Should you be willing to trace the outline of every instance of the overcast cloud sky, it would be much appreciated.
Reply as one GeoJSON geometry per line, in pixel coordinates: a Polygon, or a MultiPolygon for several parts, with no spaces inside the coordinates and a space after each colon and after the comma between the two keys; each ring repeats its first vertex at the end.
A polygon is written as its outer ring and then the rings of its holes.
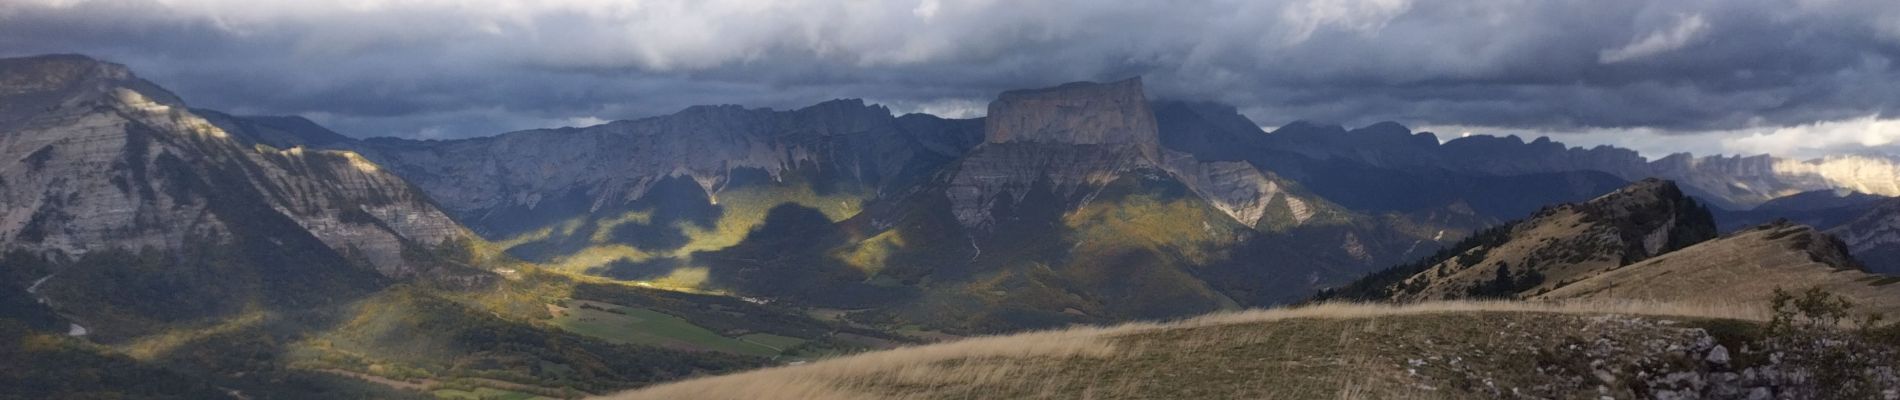
{"type": "Polygon", "coordinates": [[[0,56],[77,52],[122,63],[200,106],[242,114],[304,114],[349,135],[448,138],[666,114],[697,103],[792,108],[834,98],[863,98],[903,112],[918,111],[958,117],[979,116],[986,101],[1002,90],[1142,75],[1153,98],[1225,101],[1266,127],[1305,119],[1356,126],[1389,119],[1454,137],[1462,132],[1548,134],[1572,144],[1619,144],[1645,152],[1774,153],[1805,157],[1839,153],[1892,152],[1900,135],[1900,2],[1889,0],[1304,0],[1261,1],[927,0],[859,1],[604,0],[502,1],[398,0],[0,0],[0,56]]]}

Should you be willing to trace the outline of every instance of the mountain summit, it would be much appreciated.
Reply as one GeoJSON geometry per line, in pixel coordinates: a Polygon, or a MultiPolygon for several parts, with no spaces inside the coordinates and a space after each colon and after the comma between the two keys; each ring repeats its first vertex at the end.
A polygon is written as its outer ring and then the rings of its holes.
{"type": "Polygon", "coordinates": [[[990,104],[985,122],[985,139],[990,143],[1027,142],[1084,144],[1127,144],[1136,146],[1151,160],[1159,155],[1159,142],[1155,117],[1143,92],[1141,80],[1137,77],[1110,83],[1078,82],[1042,89],[1006,91],[990,104]]]}
{"type": "Polygon", "coordinates": [[[427,255],[434,247],[473,236],[435,207],[422,192],[353,152],[295,148],[281,149],[262,144],[250,131],[213,123],[190,110],[175,96],[133,75],[125,67],[74,55],[0,60],[0,161],[0,217],[0,244],[5,244],[7,272],[34,278],[35,294],[73,323],[87,326],[100,335],[121,338],[165,323],[228,315],[256,306],[306,307],[366,293],[386,278],[433,277],[468,283],[484,282],[489,274],[427,255]]]}
{"type": "Polygon", "coordinates": [[[1327,296],[1367,300],[1417,301],[1463,298],[1514,298],[1541,294],[1562,286],[1716,237],[1716,229],[1710,212],[1668,180],[1647,179],[1586,202],[1548,207],[1523,220],[1480,232],[1430,258],[1374,274],[1327,296]]]}

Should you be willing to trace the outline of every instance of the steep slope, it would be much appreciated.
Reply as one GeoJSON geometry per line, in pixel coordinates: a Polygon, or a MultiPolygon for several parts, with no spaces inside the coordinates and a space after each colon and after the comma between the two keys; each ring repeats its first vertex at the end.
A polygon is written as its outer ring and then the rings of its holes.
{"type": "Polygon", "coordinates": [[[292,119],[212,118],[215,123],[266,131],[273,142],[352,150],[409,180],[512,255],[560,269],[677,290],[733,294],[792,306],[863,310],[852,317],[864,322],[974,331],[1184,315],[1243,304],[1264,304],[1297,299],[1321,283],[1342,281],[1370,268],[1417,256],[1475,225],[1356,213],[1245,161],[1201,158],[1166,148],[1138,79],[1109,83],[1081,83],[1001,94],[984,120],[945,120],[923,115],[892,117],[887,109],[848,99],[790,111],[750,110],[732,106],[694,107],[672,115],[588,127],[516,132],[490,138],[448,141],[378,139],[339,142],[292,119]]]}
{"type": "Polygon", "coordinates": [[[876,207],[854,220],[866,241],[841,247],[856,255],[869,243],[886,262],[866,271],[913,294],[906,302],[862,313],[864,319],[899,325],[916,324],[959,332],[984,332],[1066,324],[1171,317],[1243,305],[1283,303],[1311,291],[1316,283],[1342,280],[1372,266],[1435,248],[1432,228],[1357,214],[1306,193],[1296,185],[1242,161],[1209,161],[1159,146],[1158,125],[1145,107],[1136,107],[1144,97],[1138,79],[1108,83],[1074,83],[1046,89],[1007,92],[991,105],[992,115],[1009,115],[1008,121],[986,123],[986,141],[944,168],[940,178],[905,199],[876,207]]]}
{"type": "Polygon", "coordinates": [[[1143,155],[1152,160],[1159,156],[1159,142],[1155,120],[1138,77],[1110,83],[1077,82],[1044,89],[1018,90],[1005,92],[989,105],[989,111],[985,119],[985,138],[988,143],[1008,143],[1017,142],[1042,143],[1132,145],[1143,155]]]}
{"type": "Polygon", "coordinates": [[[191,112],[228,131],[241,131],[249,138],[258,143],[282,149],[297,147],[319,148],[347,143],[353,139],[325,128],[305,118],[297,116],[234,116],[213,110],[193,108],[191,112]]]}
{"type": "Polygon", "coordinates": [[[1559,205],[1545,209],[1523,220],[1482,232],[1425,260],[1381,272],[1321,297],[1376,300],[1411,301],[1472,297],[1518,297],[1535,295],[1715,237],[1716,233],[1711,214],[1669,181],[1648,179],[1584,203],[1559,205]]]}
{"type": "Polygon", "coordinates": [[[489,275],[445,259],[422,256],[435,246],[471,236],[400,179],[352,153],[263,147],[244,131],[228,131],[190,112],[177,97],[131,74],[125,67],[73,55],[0,60],[0,161],[0,243],[10,252],[6,276],[78,323],[115,338],[160,323],[227,314],[256,305],[305,305],[338,301],[374,289],[384,277],[424,276],[460,285],[479,284],[489,275]]]}
{"type": "Polygon", "coordinates": [[[1603,298],[1649,300],[1684,303],[1705,303],[1767,305],[1775,288],[1796,292],[1810,288],[1819,288],[1856,302],[1856,311],[1881,312],[1890,315],[1900,311],[1900,278],[1869,274],[1849,253],[1845,243],[1810,227],[1784,222],[1778,222],[1752,228],[1593,276],[1552,290],[1535,297],[1541,299],[1603,298]]]}
{"type": "Polygon", "coordinates": [[[1840,238],[1847,246],[1856,258],[1862,261],[1869,271],[1891,275],[1900,275],[1900,199],[1884,199],[1862,207],[1865,211],[1841,224],[1825,229],[1828,233],[1840,238]]]}
{"type": "Polygon", "coordinates": [[[1073,202],[1064,209],[1089,201],[1090,191],[1131,172],[1147,169],[1186,181],[1190,189],[1243,225],[1255,225],[1273,197],[1280,194],[1276,181],[1257,170],[1235,162],[1202,162],[1187,154],[1162,151],[1155,115],[1150,111],[1139,77],[1111,83],[1076,82],[1050,88],[1004,92],[991,104],[985,122],[985,142],[946,170],[950,177],[948,193],[959,220],[966,226],[984,228],[994,222],[990,213],[1001,195],[1010,194],[1019,202],[1035,185],[1048,185],[1058,197],[1073,202]]]}
{"type": "Polygon", "coordinates": [[[599,275],[684,290],[715,289],[713,267],[694,255],[734,247],[764,225],[774,209],[787,206],[818,212],[827,225],[855,216],[872,200],[905,195],[980,140],[980,121],[941,119],[925,115],[891,116],[888,109],[854,100],[839,100],[791,111],[718,106],[693,107],[671,115],[578,128],[524,131],[484,138],[450,141],[374,139],[337,145],[357,150],[416,184],[482,235],[497,242],[509,254],[567,271],[599,275]]]}
{"type": "Polygon", "coordinates": [[[738,175],[761,174],[774,183],[798,174],[813,180],[816,191],[857,190],[860,197],[876,196],[882,189],[895,189],[928,176],[934,166],[955,157],[975,143],[976,125],[917,114],[894,118],[886,108],[852,100],[836,100],[793,111],[747,109],[736,106],[695,106],[672,115],[585,127],[524,131],[483,138],[441,142],[377,139],[355,144],[364,154],[413,181],[486,235],[506,237],[544,227],[539,220],[560,220],[618,207],[641,199],[667,179],[686,179],[712,199],[735,186],[738,175]]]}
{"type": "Polygon", "coordinates": [[[182,395],[192,398],[413,398],[415,388],[499,388],[565,396],[631,387],[698,373],[764,365],[766,356],[862,347],[830,335],[846,331],[875,344],[881,336],[734,299],[583,282],[500,257],[404,181],[354,152],[300,147],[324,136],[313,125],[201,117],[172,95],[116,65],[74,55],[0,60],[0,203],[0,248],[0,353],[32,363],[0,368],[5,385],[42,398],[182,395]],[[640,313],[663,327],[625,326],[613,337],[554,314],[552,304],[584,301],[640,313]],[[733,344],[746,336],[797,349],[762,346],[733,350],[614,340],[629,335],[652,335],[669,328],[708,343],[733,344]]]}

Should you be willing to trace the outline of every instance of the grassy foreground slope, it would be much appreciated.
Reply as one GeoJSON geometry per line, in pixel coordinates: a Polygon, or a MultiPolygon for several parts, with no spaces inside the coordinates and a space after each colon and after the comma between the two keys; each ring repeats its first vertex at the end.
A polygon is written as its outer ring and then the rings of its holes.
{"type": "MultiPolygon", "coordinates": [[[[1839,393],[1815,388],[1816,377],[1803,386],[1764,377],[1771,368],[1781,375],[1832,376],[1822,366],[1880,365],[1894,361],[1894,344],[1858,339],[1827,343],[1844,348],[1787,348],[1776,361],[1759,352],[1768,335],[1759,322],[1769,317],[1766,309],[1631,302],[1440,302],[1399,306],[1336,304],[1212,315],[1178,322],[1081,328],[981,338],[844,357],[813,363],[681,382],[610,396],[614,399],[968,399],[991,398],[1382,398],[1647,398],[1667,392],[1743,398],[1755,391],[1813,397],[1839,393]],[[1827,359],[1837,353],[1861,358],[1827,359]]],[[[1836,385],[1877,391],[1900,388],[1888,372],[1883,384],[1836,385]]]]}
{"type": "Polygon", "coordinates": [[[1852,301],[1856,312],[1878,312],[1890,316],[1900,316],[1900,277],[1870,273],[1849,255],[1847,247],[1832,237],[1809,227],[1785,222],[1777,222],[1748,229],[1637,263],[1612,270],[1555,289],[1538,297],[1542,299],[1615,298],[1676,302],[1709,302],[1768,305],[1776,289],[1799,290],[1818,288],[1852,301]]]}

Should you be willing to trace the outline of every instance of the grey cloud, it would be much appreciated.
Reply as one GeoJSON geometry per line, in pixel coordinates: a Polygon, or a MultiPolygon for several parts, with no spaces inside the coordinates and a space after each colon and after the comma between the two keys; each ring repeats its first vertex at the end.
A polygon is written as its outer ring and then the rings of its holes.
{"type": "Polygon", "coordinates": [[[786,109],[840,97],[868,97],[902,110],[960,109],[1003,90],[1144,75],[1153,96],[1231,102],[1263,124],[1309,119],[1358,125],[1378,121],[1556,131],[1650,127],[1656,132],[1694,132],[1900,114],[1900,74],[1892,66],[1900,51],[1900,3],[1882,0],[1571,0],[1516,2],[1405,0],[1161,1],[790,1],[769,3],[713,1],[612,2],[374,3],[377,12],[362,12],[318,2],[266,5],[204,0],[160,5],[149,0],[84,1],[64,6],[25,0],[0,6],[0,55],[78,51],[125,63],[200,106],[246,113],[313,115],[352,135],[482,135],[588,117],[615,119],[667,113],[695,104],[729,103],[786,109]]]}

